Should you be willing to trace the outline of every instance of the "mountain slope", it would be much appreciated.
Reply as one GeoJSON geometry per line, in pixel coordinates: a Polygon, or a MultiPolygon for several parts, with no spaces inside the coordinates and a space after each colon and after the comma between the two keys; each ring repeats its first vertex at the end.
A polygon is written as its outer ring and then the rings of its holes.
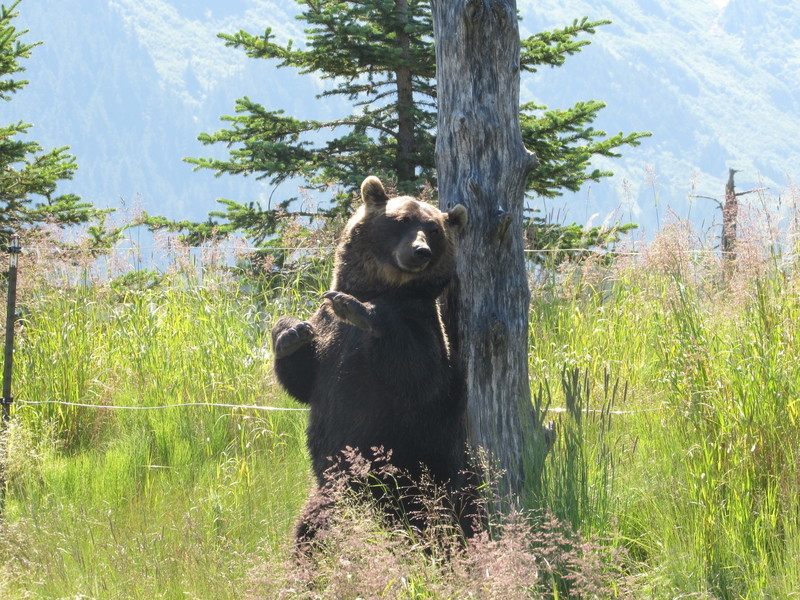
{"type": "Polygon", "coordinates": [[[694,181],[698,194],[722,195],[728,166],[743,170],[737,177],[737,189],[749,189],[761,181],[778,194],[790,176],[796,172],[800,150],[795,142],[800,132],[798,113],[798,44],[774,44],[774,39],[793,40],[800,38],[800,5],[788,1],[754,4],[745,0],[733,0],[720,10],[713,2],[649,0],[644,8],[634,1],[524,0],[520,4],[526,27],[535,30],[570,22],[576,15],[611,19],[613,24],[599,29],[592,45],[562,68],[541,73],[522,85],[528,94],[556,107],[579,99],[596,98],[609,104],[597,125],[610,131],[637,129],[653,131],[653,137],[637,149],[626,152],[624,160],[607,163],[618,175],[611,184],[617,191],[601,190],[609,209],[615,193],[633,219],[653,226],[654,198],[646,168],[658,174],[656,189],[660,205],[669,204],[679,216],[711,219],[714,203],[691,205],[687,197],[694,181]],[[623,179],[628,181],[631,197],[624,198],[623,179]]]}
{"type": "MultiPolygon", "coordinates": [[[[4,118],[35,123],[30,135],[47,146],[70,145],[80,164],[74,180],[62,186],[102,206],[119,206],[120,199],[142,205],[149,212],[177,218],[203,219],[216,205],[217,196],[252,201],[271,192],[252,178],[215,178],[207,173],[193,173],[182,157],[208,153],[195,139],[202,132],[219,128],[219,115],[232,113],[235,99],[248,93],[267,102],[288,102],[299,89],[313,99],[315,82],[295,81],[291,74],[281,74],[282,85],[275,85],[275,69],[248,59],[239,52],[225,47],[215,33],[246,27],[263,30],[267,23],[264,12],[291,22],[290,16],[279,10],[267,10],[273,3],[260,2],[257,10],[248,10],[236,19],[229,16],[200,22],[177,11],[170,3],[160,0],[36,0],[22,2],[17,26],[29,29],[28,41],[43,40],[26,65],[30,85],[5,106],[4,118]]],[[[198,11],[202,3],[184,3],[198,11]]]]}
{"type": "MultiPolygon", "coordinates": [[[[638,148],[625,150],[622,160],[598,160],[598,165],[616,171],[615,177],[544,207],[579,222],[615,211],[619,218],[636,221],[652,231],[669,206],[679,215],[708,223],[716,216],[714,202],[687,199],[694,183],[697,194],[721,195],[729,166],[738,168],[737,189],[748,189],[761,180],[777,194],[798,170],[800,126],[800,5],[792,0],[757,3],[732,0],[720,9],[719,0],[518,0],[523,35],[566,24],[583,16],[614,21],[592,37],[592,45],[557,69],[548,69],[522,78],[522,101],[534,100],[554,108],[566,108],[578,100],[597,99],[607,103],[596,126],[609,132],[652,131],[654,135],[638,148]]],[[[176,218],[202,219],[216,207],[216,197],[268,202],[274,190],[251,177],[214,177],[208,172],[193,173],[182,157],[224,154],[224,149],[201,147],[196,135],[221,128],[220,115],[232,113],[235,99],[246,95],[268,107],[303,117],[323,118],[346,111],[337,101],[315,99],[320,82],[228,49],[215,34],[243,28],[256,33],[271,25],[281,37],[302,40],[302,23],[295,20],[296,6],[287,1],[239,0],[224,3],[208,0],[23,0],[19,25],[29,28],[28,41],[44,40],[27,65],[30,86],[4,107],[4,119],[35,122],[31,135],[47,146],[70,145],[81,166],[74,181],[65,187],[100,205],[117,205],[120,197],[141,203],[148,211],[176,218]]],[[[287,183],[274,197],[297,193],[287,183]]]]}

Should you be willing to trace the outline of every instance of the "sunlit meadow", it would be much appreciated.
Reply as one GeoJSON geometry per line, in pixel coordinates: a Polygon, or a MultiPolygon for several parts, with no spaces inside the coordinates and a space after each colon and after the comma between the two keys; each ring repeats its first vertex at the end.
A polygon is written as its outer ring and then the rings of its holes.
{"type": "Polygon", "coordinates": [[[654,239],[575,263],[531,266],[530,351],[531,396],[557,425],[555,442],[514,511],[493,517],[492,534],[462,545],[425,546],[406,532],[391,530],[363,506],[343,502],[338,528],[312,565],[291,560],[291,528],[311,485],[304,443],[306,413],[300,407],[278,389],[271,375],[269,335],[272,319],[282,314],[310,315],[330,278],[330,250],[294,253],[282,274],[265,257],[256,276],[238,269],[248,250],[231,241],[193,252],[171,239],[156,240],[152,258],[121,250],[99,258],[82,251],[56,252],[42,240],[28,239],[22,260],[14,382],[15,405],[4,438],[5,507],[0,529],[0,595],[4,598],[690,598],[792,598],[800,595],[800,285],[796,221],[771,221],[755,210],[742,224],[737,258],[722,259],[711,241],[680,220],[667,221],[654,239]]]}

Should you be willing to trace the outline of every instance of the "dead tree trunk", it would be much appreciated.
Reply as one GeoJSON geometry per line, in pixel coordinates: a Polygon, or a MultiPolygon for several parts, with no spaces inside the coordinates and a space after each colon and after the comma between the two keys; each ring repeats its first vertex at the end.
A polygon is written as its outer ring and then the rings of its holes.
{"type": "Polygon", "coordinates": [[[739,210],[739,197],[768,190],[768,187],[761,187],[742,192],[735,192],[734,176],[739,170],[729,168],[729,177],[725,189],[724,202],[715,197],[693,194],[692,197],[713,200],[719,207],[722,213],[722,222],[720,248],[725,268],[725,275],[729,277],[733,270],[737,256],[737,230],[739,210]]]}
{"type": "Polygon", "coordinates": [[[469,209],[469,222],[458,243],[457,274],[445,296],[444,312],[451,339],[454,363],[463,375],[472,446],[486,448],[504,471],[507,490],[518,494],[524,491],[525,474],[536,459],[536,425],[530,397],[527,346],[529,298],[530,294],[524,261],[522,215],[526,178],[538,161],[523,145],[519,123],[520,44],[515,0],[432,0],[437,71],[438,119],[436,154],[440,207],[446,211],[459,202],[469,209]]]}
{"type": "Polygon", "coordinates": [[[722,210],[722,218],[721,249],[723,257],[726,261],[733,261],[737,258],[735,249],[737,236],[738,206],[738,201],[734,183],[734,176],[738,171],[730,167],[729,172],[729,178],[725,190],[725,198],[722,210]]]}

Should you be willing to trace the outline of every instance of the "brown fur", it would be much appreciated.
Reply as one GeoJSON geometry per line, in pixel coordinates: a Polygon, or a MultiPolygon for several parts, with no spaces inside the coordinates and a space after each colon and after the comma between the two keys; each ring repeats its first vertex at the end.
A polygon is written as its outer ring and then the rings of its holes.
{"type": "MultiPolygon", "coordinates": [[[[456,236],[467,220],[466,209],[460,205],[446,213],[408,196],[389,198],[378,178],[368,177],[361,186],[364,203],[347,223],[336,252],[332,290],[324,295],[327,300],[307,322],[284,316],[273,327],[274,368],[280,382],[295,398],[311,406],[307,443],[318,484],[324,489],[327,475],[347,448],[357,448],[368,461],[374,459],[374,449],[380,447],[391,453],[393,465],[407,474],[410,487],[427,470],[435,483],[447,486],[455,497],[466,497],[465,408],[449,357],[447,338],[439,316],[437,300],[453,275],[456,236]]],[[[315,504],[306,510],[297,531],[299,539],[309,537],[319,526],[317,520],[325,510],[315,504]]]]}
{"type": "Polygon", "coordinates": [[[467,210],[460,204],[446,214],[434,207],[408,196],[389,198],[379,180],[372,176],[364,180],[361,189],[364,203],[348,221],[337,248],[332,289],[353,294],[377,295],[413,282],[417,288],[434,284],[440,294],[452,274],[454,255],[454,234],[467,223],[467,210]],[[405,218],[430,227],[435,224],[441,239],[435,239],[427,232],[426,239],[434,252],[435,258],[423,273],[413,273],[400,268],[391,252],[381,251],[389,243],[397,244],[396,235],[397,224],[405,218]]]}

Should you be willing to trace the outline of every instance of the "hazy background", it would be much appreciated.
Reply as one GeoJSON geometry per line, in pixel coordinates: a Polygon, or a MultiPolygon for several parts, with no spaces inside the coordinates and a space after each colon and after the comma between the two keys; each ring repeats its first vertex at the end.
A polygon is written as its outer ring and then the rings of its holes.
{"type": "MultiPolygon", "coordinates": [[[[521,101],[535,100],[552,108],[567,108],[579,100],[598,99],[608,104],[594,125],[609,132],[653,131],[639,148],[625,149],[623,159],[597,163],[616,172],[614,177],[553,202],[531,201],[562,220],[598,224],[608,218],[639,222],[647,232],[665,221],[668,210],[705,228],[720,217],[713,201],[689,199],[693,187],[698,194],[722,196],[728,166],[743,170],[737,177],[737,190],[766,185],[774,197],[787,194],[787,183],[798,180],[800,151],[800,3],[795,1],[701,0],[518,0],[523,35],[567,24],[580,17],[613,20],[613,24],[599,29],[591,45],[560,68],[523,76],[521,101]]],[[[182,157],[223,155],[223,149],[203,147],[196,139],[199,133],[219,130],[221,114],[232,114],[235,100],[246,95],[270,109],[283,109],[292,116],[323,118],[348,113],[341,100],[316,100],[320,82],[227,48],[215,34],[245,29],[258,34],[270,25],[280,36],[302,40],[302,22],[296,21],[297,7],[290,0],[23,0],[17,25],[30,30],[25,41],[44,41],[26,64],[30,85],[2,108],[3,123],[18,120],[35,123],[30,136],[47,147],[69,145],[80,166],[75,179],[60,186],[102,206],[141,206],[151,213],[200,220],[216,207],[216,198],[267,202],[270,196],[296,195],[292,189],[275,190],[251,177],[214,177],[211,172],[194,172],[182,157]]]]}

